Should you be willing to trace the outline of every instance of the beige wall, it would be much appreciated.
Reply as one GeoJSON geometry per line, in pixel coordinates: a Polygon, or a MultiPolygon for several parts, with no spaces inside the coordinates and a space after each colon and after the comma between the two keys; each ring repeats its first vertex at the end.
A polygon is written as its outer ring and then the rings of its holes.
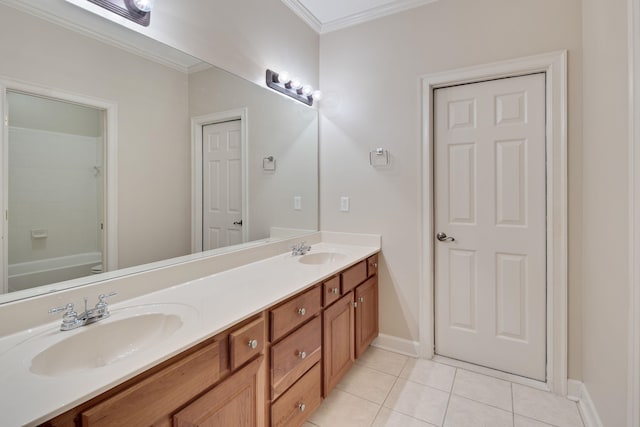
{"type": "Polygon", "coordinates": [[[627,54],[627,0],[583,0],[584,99],[583,112],[583,247],[582,251],[583,271],[583,346],[583,380],[605,426],[624,426],[626,418],[628,313],[628,181],[628,116],[627,99],[628,83],[627,54]]]}
{"type": "Polygon", "coordinates": [[[327,96],[321,104],[320,172],[321,176],[321,230],[379,233],[383,235],[383,254],[380,301],[382,333],[410,340],[418,340],[420,212],[418,186],[420,179],[421,97],[420,77],[425,74],[563,49],[569,50],[569,163],[570,267],[569,299],[570,303],[569,376],[580,379],[581,373],[581,298],[580,294],[581,198],[581,105],[582,101],[581,4],[579,0],[564,1],[484,0],[449,0],[437,2],[361,25],[321,36],[320,65],[320,84],[327,96]],[[393,165],[386,170],[369,167],[368,152],[377,147],[389,149],[393,165]],[[340,195],[351,196],[351,212],[339,212],[340,195]]]}

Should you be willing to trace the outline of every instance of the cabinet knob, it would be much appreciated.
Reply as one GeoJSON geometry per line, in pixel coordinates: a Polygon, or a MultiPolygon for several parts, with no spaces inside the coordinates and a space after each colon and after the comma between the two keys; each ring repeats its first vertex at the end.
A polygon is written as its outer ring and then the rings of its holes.
{"type": "Polygon", "coordinates": [[[352,302],[352,306],[355,308],[359,307],[358,306],[358,303],[356,302],[352,302]]]}
{"type": "Polygon", "coordinates": [[[250,339],[252,340],[249,340],[248,345],[251,349],[256,349],[258,346],[258,341],[254,339],[250,339]]]}
{"type": "Polygon", "coordinates": [[[370,265],[372,268],[377,269],[378,265],[377,262],[371,262],[370,265]]]}
{"type": "Polygon", "coordinates": [[[299,308],[298,310],[298,314],[302,316],[306,315],[306,309],[304,308],[299,308]]]}
{"type": "Polygon", "coordinates": [[[304,412],[306,408],[306,405],[304,403],[300,402],[299,404],[298,402],[298,409],[301,411],[299,412],[304,412]]]}
{"type": "Polygon", "coordinates": [[[364,297],[361,297],[357,300],[361,303],[364,303],[364,297]]]}
{"type": "Polygon", "coordinates": [[[339,289],[337,288],[332,288],[331,291],[332,294],[337,294],[339,293],[339,289]]]}
{"type": "Polygon", "coordinates": [[[305,359],[307,356],[306,352],[302,351],[299,351],[298,353],[298,357],[301,359],[305,359]]]}

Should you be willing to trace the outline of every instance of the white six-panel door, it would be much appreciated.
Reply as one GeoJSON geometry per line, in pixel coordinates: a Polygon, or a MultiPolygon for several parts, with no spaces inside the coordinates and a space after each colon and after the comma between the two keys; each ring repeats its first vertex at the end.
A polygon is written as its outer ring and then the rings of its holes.
{"type": "Polygon", "coordinates": [[[435,170],[435,232],[441,234],[439,240],[435,235],[435,282],[436,354],[543,381],[546,377],[546,238],[545,74],[530,75],[437,89],[434,94],[435,170]]]}
{"type": "Polygon", "coordinates": [[[235,244],[242,243],[242,231],[241,227],[242,213],[242,161],[240,120],[203,126],[203,251],[235,244]]]}

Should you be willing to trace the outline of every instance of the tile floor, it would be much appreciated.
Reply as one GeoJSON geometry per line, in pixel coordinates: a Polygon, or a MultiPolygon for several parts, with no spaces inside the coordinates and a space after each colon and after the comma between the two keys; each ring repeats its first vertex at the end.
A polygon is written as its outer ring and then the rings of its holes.
{"type": "Polygon", "coordinates": [[[576,403],[550,393],[428,360],[415,359],[377,348],[371,347],[358,361],[303,427],[311,427],[476,427],[550,427],[584,427],[576,403]]]}

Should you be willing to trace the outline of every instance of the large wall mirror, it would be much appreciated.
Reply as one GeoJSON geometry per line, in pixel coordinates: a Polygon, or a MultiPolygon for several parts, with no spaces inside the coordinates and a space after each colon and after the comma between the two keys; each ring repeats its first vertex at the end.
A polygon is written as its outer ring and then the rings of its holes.
{"type": "Polygon", "coordinates": [[[0,303],[85,284],[155,266],[160,261],[179,262],[189,254],[204,250],[221,251],[318,230],[318,118],[315,110],[166,46],[159,46],[152,57],[138,55],[124,45],[96,39],[0,3],[0,89],[3,115],[1,180],[4,217],[0,303]]]}

